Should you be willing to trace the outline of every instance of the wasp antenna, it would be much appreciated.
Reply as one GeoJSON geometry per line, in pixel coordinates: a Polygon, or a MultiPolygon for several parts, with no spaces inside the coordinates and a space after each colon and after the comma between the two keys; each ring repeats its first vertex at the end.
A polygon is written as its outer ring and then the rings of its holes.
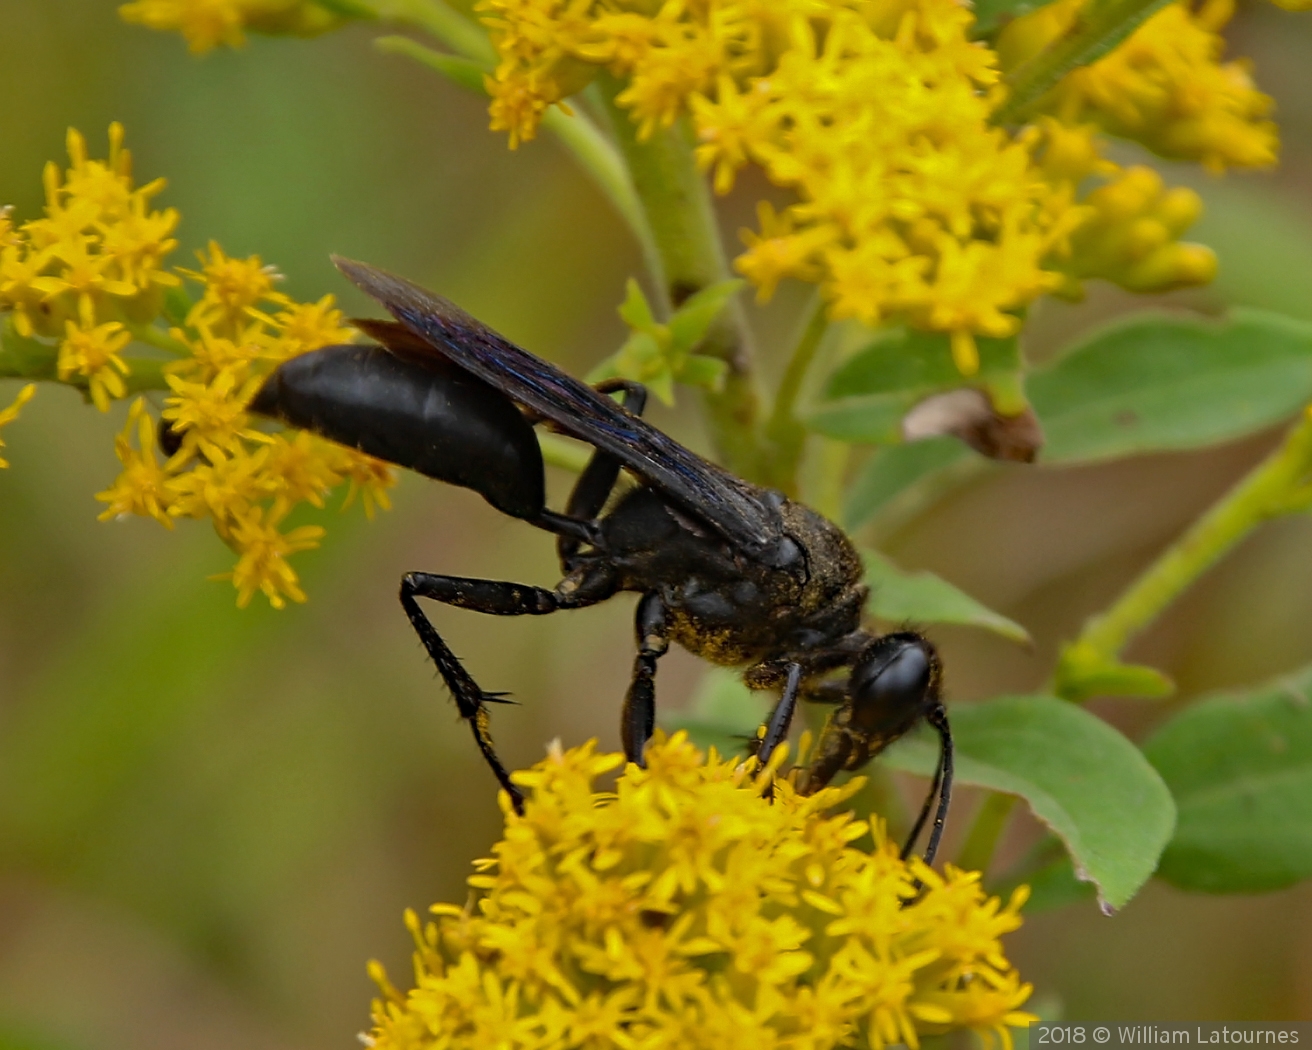
{"type": "Polygon", "coordinates": [[[904,861],[910,856],[928,819],[935,802],[939,798],[943,772],[943,753],[941,748],[940,753],[931,782],[930,787],[916,821],[905,842],[900,854],[900,859],[904,861]]]}
{"type": "Polygon", "coordinates": [[[939,803],[924,857],[925,863],[931,866],[936,855],[944,829],[950,803],[953,777],[953,742],[945,708],[941,704],[929,712],[926,720],[938,730],[941,740],[940,764],[942,769],[942,776],[939,791],[939,803]]]}

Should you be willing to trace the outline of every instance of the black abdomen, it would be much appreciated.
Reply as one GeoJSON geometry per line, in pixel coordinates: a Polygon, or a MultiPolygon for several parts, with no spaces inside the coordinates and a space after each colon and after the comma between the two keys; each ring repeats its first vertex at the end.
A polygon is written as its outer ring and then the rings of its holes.
{"type": "Polygon", "coordinates": [[[535,518],[545,504],[543,461],[535,433],[513,402],[487,384],[464,372],[408,362],[377,346],[338,345],[306,353],[283,363],[266,381],[249,406],[251,411],[272,417],[430,477],[475,490],[497,509],[519,518],[535,518]]]}

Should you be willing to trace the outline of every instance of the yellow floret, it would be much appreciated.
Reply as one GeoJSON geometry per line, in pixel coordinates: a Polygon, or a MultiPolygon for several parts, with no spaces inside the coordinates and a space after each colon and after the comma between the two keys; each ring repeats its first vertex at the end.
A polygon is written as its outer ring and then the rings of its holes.
{"type": "Polygon", "coordinates": [[[263,32],[309,35],[324,31],[338,24],[339,18],[310,0],[133,0],[120,6],[119,13],[124,20],[159,30],[181,32],[193,53],[203,53],[221,45],[237,47],[245,43],[244,30],[248,28],[263,32]]]}
{"type": "MultiPolygon", "coordinates": [[[[1114,134],[1135,140],[1165,157],[1197,161],[1212,169],[1269,167],[1277,160],[1278,137],[1275,125],[1268,119],[1273,101],[1255,88],[1244,61],[1223,62],[1224,41],[1219,32],[1233,14],[1233,0],[1178,0],[1157,13],[1103,59],[1070,73],[1043,102],[1043,108],[1067,123],[1091,121],[1114,134]]],[[[1016,66],[1065,31],[1076,21],[1088,0],[1059,0],[1009,24],[999,40],[999,50],[1007,66],[1016,66]]]]}
{"type": "Polygon", "coordinates": [[[416,987],[402,994],[375,962],[369,970],[382,991],[368,1044],[377,1050],[662,1046],[714,1050],[776,1046],[812,1050],[884,1046],[967,1027],[1010,1046],[1010,1028],[1035,1020],[1020,1009],[1030,992],[1002,953],[999,937],[1020,925],[1021,891],[1005,906],[981,892],[978,875],[949,868],[940,876],[915,860],[904,863],[879,826],[831,811],[854,793],[860,781],[803,798],[786,779],[776,781],[772,800],[761,789],[775,771],[697,751],[681,732],[667,739],[659,732],[647,749],[647,767],[626,766],[613,790],[598,791],[594,781],[624,763],[620,754],[598,754],[593,743],[566,752],[556,744],[534,769],[514,775],[529,794],[523,817],[515,816],[503,794],[506,834],[469,880],[474,895],[465,906],[435,905],[427,925],[411,912],[405,920],[415,938],[416,987]],[[874,845],[857,847],[869,833],[874,845]]]}
{"type": "MultiPolygon", "coordinates": [[[[0,411],[0,429],[16,421],[23,407],[35,396],[36,388],[35,384],[26,384],[19,392],[15,400],[8,406],[0,411]]],[[[0,470],[9,467],[9,462],[0,456],[0,470]]],[[[0,437],[0,448],[4,448],[4,441],[0,437]]]]}

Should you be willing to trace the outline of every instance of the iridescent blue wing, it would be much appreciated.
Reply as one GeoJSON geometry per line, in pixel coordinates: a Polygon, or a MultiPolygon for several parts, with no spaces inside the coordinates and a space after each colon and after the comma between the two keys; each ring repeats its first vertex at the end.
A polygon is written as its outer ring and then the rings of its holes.
{"type": "MultiPolygon", "coordinates": [[[[444,298],[377,268],[335,256],[332,260],[346,277],[385,307],[407,329],[431,347],[433,354],[480,378],[520,404],[552,422],[558,429],[615,456],[626,468],[749,555],[768,561],[784,539],[781,515],[767,493],[692,452],[581,381],[516,346],[444,298]]],[[[406,347],[407,357],[415,354],[415,344],[406,347]]]]}

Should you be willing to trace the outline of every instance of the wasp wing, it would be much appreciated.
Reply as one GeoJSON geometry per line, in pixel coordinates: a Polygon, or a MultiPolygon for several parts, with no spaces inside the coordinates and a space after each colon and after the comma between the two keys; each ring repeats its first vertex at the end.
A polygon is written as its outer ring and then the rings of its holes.
{"type": "MultiPolygon", "coordinates": [[[[770,562],[784,538],[780,513],[767,493],[694,453],[594,389],[512,343],[446,299],[398,277],[368,265],[334,256],[333,261],[345,276],[381,304],[411,333],[428,343],[432,354],[487,382],[517,402],[552,422],[558,429],[616,457],[628,469],[751,556],[770,562]]],[[[413,340],[404,347],[409,357],[417,348],[413,340]]]]}

